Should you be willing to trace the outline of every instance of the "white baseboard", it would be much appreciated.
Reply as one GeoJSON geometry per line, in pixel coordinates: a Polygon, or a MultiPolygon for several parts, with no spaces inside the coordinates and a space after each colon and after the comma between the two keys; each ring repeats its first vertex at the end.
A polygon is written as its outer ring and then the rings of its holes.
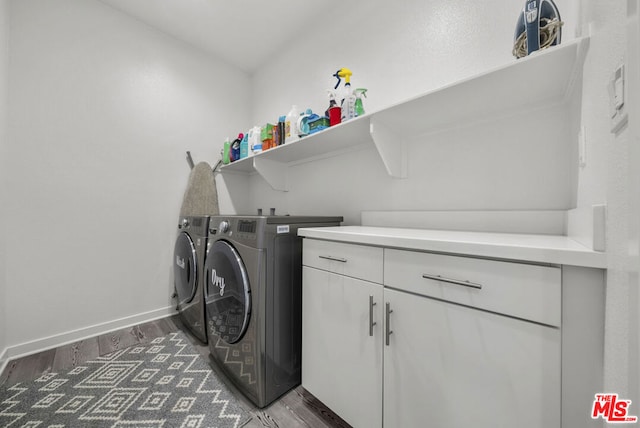
{"type": "Polygon", "coordinates": [[[139,324],[167,317],[176,314],[175,306],[167,306],[167,307],[154,310],[82,328],[54,335],[8,347],[4,351],[0,356],[0,366],[3,370],[9,360],[19,358],[36,353],[100,335],[139,324]]]}

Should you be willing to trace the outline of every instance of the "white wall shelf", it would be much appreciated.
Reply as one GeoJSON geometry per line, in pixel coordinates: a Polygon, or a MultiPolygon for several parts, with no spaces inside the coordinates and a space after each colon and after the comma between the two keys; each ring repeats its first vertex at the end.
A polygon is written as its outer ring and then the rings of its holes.
{"type": "Polygon", "coordinates": [[[542,51],[487,72],[426,93],[375,112],[370,113],[298,140],[223,166],[221,172],[257,172],[276,190],[287,191],[287,164],[341,151],[365,143],[374,144],[390,176],[400,178],[407,178],[407,164],[406,141],[422,135],[465,124],[481,122],[511,115],[516,112],[524,112],[545,106],[552,106],[568,102],[582,73],[582,69],[589,42],[589,38],[581,38],[542,51]]]}

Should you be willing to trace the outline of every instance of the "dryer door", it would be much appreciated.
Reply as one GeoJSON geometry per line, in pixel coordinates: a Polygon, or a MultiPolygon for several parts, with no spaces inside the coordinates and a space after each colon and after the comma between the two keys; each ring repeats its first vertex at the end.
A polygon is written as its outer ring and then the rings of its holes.
{"type": "Polygon", "coordinates": [[[197,263],[195,246],[191,238],[186,232],[181,232],[177,239],[174,250],[174,284],[178,299],[178,304],[185,304],[192,301],[196,293],[197,275],[197,263]]]}
{"type": "Polygon", "coordinates": [[[251,312],[251,300],[249,279],[243,261],[235,248],[226,241],[216,241],[209,249],[205,262],[206,280],[205,296],[208,321],[211,330],[218,335],[226,342],[230,344],[238,342],[243,336],[248,326],[251,312]]]}

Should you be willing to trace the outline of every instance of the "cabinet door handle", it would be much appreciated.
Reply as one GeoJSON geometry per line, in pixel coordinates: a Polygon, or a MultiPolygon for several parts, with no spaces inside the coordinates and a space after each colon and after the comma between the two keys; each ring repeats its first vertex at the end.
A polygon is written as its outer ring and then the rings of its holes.
{"type": "Polygon", "coordinates": [[[371,294],[369,297],[369,336],[373,336],[373,327],[377,324],[373,319],[373,307],[377,304],[373,301],[373,297],[371,294]]]}
{"type": "Polygon", "coordinates": [[[443,277],[439,275],[423,274],[422,277],[426,279],[430,279],[434,280],[463,286],[480,290],[482,288],[482,284],[476,283],[471,282],[466,280],[460,280],[443,277]]]}
{"type": "Polygon", "coordinates": [[[322,259],[328,259],[326,260],[336,261],[344,263],[348,262],[346,261],[348,260],[344,258],[340,258],[331,256],[319,255],[318,257],[322,259]]]}
{"type": "Polygon", "coordinates": [[[390,303],[386,302],[386,328],[385,333],[386,331],[385,337],[386,335],[385,343],[386,341],[386,346],[389,346],[390,340],[390,336],[393,332],[390,328],[390,314],[394,311],[390,309],[390,303]]]}

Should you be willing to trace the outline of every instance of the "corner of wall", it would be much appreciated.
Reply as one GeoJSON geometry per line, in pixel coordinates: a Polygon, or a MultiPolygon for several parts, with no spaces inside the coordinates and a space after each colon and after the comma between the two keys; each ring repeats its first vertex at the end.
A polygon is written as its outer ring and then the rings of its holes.
{"type": "Polygon", "coordinates": [[[598,251],[605,251],[606,235],[606,205],[602,204],[580,207],[567,211],[567,236],[588,248],[598,251]]]}
{"type": "MultiPolygon", "coordinates": [[[[8,67],[9,15],[8,11],[9,7],[9,0],[0,0],[0,236],[6,236],[5,232],[6,224],[5,217],[6,197],[5,186],[6,180],[4,176],[6,169],[4,165],[6,157],[4,154],[7,140],[7,120],[8,98],[7,92],[8,84],[8,67]]],[[[7,362],[7,351],[8,349],[6,341],[7,334],[6,329],[7,324],[6,319],[6,273],[5,266],[6,242],[4,238],[0,242],[0,373],[2,373],[7,362]]]]}

